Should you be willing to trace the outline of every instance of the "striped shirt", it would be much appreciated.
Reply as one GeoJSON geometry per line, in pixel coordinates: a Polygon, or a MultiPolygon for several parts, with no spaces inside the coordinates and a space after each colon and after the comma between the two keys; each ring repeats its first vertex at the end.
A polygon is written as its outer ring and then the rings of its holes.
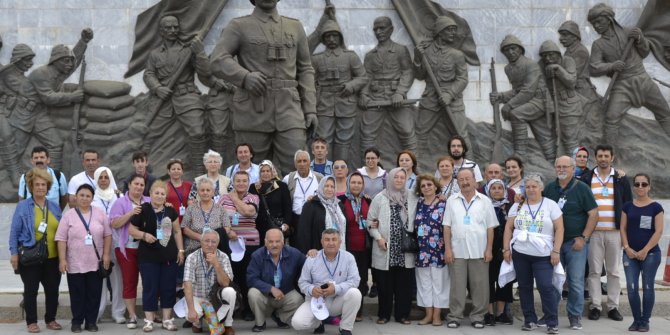
{"type": "MultiPolygon", "coordinates": [[[[206,260],[200,248],[187,257],[184,266],[184,282],[191,282],[193,286],[193,296],[196,297],[207,299],[211,289],[217,280],[216,271],[206,260]]],[[[224,271],[232,281],[234,276],[230,261],[227,255],[219,250],[216,250],[217,259],[222,266],[224,271]]]]}
{"type": "Polygon", "coordinates": [[[615,222],[614,199],[614,176],[615,172],[614,168],[610,168],[610,173],[606,176],[599,176],[599,171],[596,167],[594,170],[594,177],[591,181],[591,189],[596,200],[598,207],[599,219],[595,229],[600,231],[609,230],[615,230],[616,228],[615,222]]]}
{"type": "MultiPolygon", "coordinates": [[[[230,198],[229,193],[225,193],[220,199],[219,203],[226,211],[231,219],[232,230],[237,234],[238,237],[243,237],[245,241],[245,245],[252,246],[256,246],[260,245],[260,238],[258,230],[256,228],[255,220],[257,216],[257,212],[251,216],[245,216],[239,213],[236,208],[232,199],[230,198]]],[[[244,203],[253,205],[257,210],[259,205],[259,197],[254,194],[248,193],[241,199],[244,203]]]]}

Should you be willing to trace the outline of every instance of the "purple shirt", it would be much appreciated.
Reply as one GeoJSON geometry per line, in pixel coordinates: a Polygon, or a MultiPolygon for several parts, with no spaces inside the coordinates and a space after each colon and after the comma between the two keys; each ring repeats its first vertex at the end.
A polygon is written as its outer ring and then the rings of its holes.
{"type": "MultiPolygon", "coordinates": [[[[118,218],[133,210],[134,205],[131,199],[128,195],[127,191],[124,196],[116,200],[110,211],[109,218],[110,223],[117,218],[118,218]]],[[[126,242],[128,241],[129,235],[128,231],[129,221],[121,227],[114,230],[118,235],[118,240],[119,248],[122,254],[126,257],[126,242]]],[[[140,203],[149,202],[150,198],[146,196],[143,196],[140,203]]]]}
{"type": "MultiPolygon", "coordinates": [[[[92,245],[85,245],[85,239],[88,233],[84,225],[75,209],[69,209],[63,216],[60,222],[56,233],[55,240],[67,242],[67,252],[66,256],[68,264],[68,273],[85,273],[98,270],[98,259],[92,245]]],[[[96,207],[91,207],[89,213],[82,213],[84,220],[88,223],[90,232],[101,259],[103,255],[104,237],[111,236],[111,227],[108,219],[104,211],[96,207]]]]}

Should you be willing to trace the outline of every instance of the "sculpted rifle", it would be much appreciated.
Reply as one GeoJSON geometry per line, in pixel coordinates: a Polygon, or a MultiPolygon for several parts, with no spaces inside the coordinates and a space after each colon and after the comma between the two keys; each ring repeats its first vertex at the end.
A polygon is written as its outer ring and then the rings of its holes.
{"type": "MultiPolygon", "coordinates": [[[[72,170],[80,163],[81,155],[81,151],[80,144],[83,138],[80,132],[80,128],[79,124],[80,116],[83,106],[83,102],[79,102],[74,105],[73,116],[73,122],[71,130],[71,143],[73,152],[71,154],[70,169],[72,170]]],[[[85,75],[87,64],[85,59],[85,55],[82,55],[82,59],[81,64],[79,80],[79,89],[83,90],[84,85],[85,75]]]]}
{"type": "MultiPolygon", "coordinates": [[[[493,105],[493,120],[495,128],[495,135],[493,143],[493,148],[491,156],[491,162],[499,163],[504,161],[505,157],[504,156],[502,141],[501,142],[502,134],[502,126],[500,118],[500,104],[496,101],[493,105]]],[[[495,68],[495,62],[493,57],[491,58],[490,73],[492,89],[492,93],[498,93],[497,86],[495,68]]]]}

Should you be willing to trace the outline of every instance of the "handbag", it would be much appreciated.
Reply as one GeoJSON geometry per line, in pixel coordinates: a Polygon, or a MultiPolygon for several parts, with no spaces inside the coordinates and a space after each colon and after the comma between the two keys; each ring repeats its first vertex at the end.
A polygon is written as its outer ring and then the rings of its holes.
{"type": "MultiPolygon", "coordinates": [[[[32,247],[19,246],[19,261],[20,265],[25,266],[32,266],[41,264],[48,259],[47,236],[46,229],[41,239],[37,241],[32,247]]],[[[48,217],[48,204],[44,207],[46,207],[46,213],[44,216],[44,220],[46,221],[48,217]]]]}
{"type": "Polygon", "coordinates": [[[419,252],[419,248],[417,235],[415,231],[407,231],[407,223],[403,229],[402,235],[401,246],[402,252],[415,253],[419,252]]]}
{"type": "Polygon", "coordinates": [[[269,209],[267,202],[266,203],[265,195],[260,194],[260,190],[259,192],[259,196],[263,202],[263,203],[265,207],[265,211],[268,218],[268,222],[272,228],[277,228],[281,229],[284,223],[285,225],[284,218],[282,217],[273,217],[270,212],[269,209]]]}
{"type": "MultiPolygon", "coordinates": [[[[98,264],[97,273],[102,279],[107,278],[110,276],[113,269],[114,264],[111,260],[108,269],[104,269],[104,262],[101,258],[98,252],[94,239],[92,241],[95,253],[98,260],[98,264]]],[[[88,234],[92,236],[88,227],[79,209],[77,207],[76,211],[82,223],[85,227],[88,234]]]]}

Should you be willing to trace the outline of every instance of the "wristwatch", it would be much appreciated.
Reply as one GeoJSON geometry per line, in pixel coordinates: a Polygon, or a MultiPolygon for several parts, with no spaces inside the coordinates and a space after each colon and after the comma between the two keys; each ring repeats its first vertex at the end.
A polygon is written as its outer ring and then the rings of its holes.
{"type": "Polygon", "coordinates": [[[589,243],[590,241],[590,237],[586,237],[586,236],[582,234],[582,235],[579,236],[582,237],[586,243],[589,243]]]}

